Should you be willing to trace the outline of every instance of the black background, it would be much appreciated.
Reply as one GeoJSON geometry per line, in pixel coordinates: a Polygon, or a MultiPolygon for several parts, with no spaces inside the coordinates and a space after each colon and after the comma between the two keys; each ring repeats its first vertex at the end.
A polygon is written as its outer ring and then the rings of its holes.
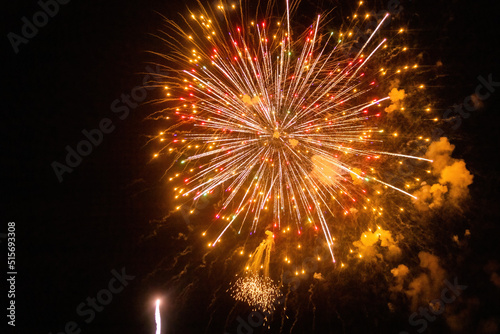
{"type": "MultiPolygon", "coordinates": [[[[158,107],[148,104],[134,108],[126,119],[120,120],[109,108],[113,101],[141,83],[147,63],[159,60],[146,52],[163,50],[159,40],[153,36],[163,25],[160,13],[174,19],[186,12],[185,3],[149,0],[111,1],[72,1],[60,7],[58,14],[15,54],[6,36],[8,32],[20,33],[22,16],[30,17],[40,9],[35,2],[8,2],[2,7],[2,66],[3,96],[1,130],[3,184],[2,189],[3,218],[0,232],[4,233],[8,221],[16,221],[17,239],[16,332],[60,333],[68,321],[76,321],[85,333],[154,333],[154,299],[158,296],[165,298],[169,292],[161,289],[161,279],[147,280],[161,259],[170,257],[168,245],[156,238],[140,241],[151,229],[149,221],[163,217],[168,213],[167,187],[160,181],[162,167],[150,162],[153,151],[145,145],[146,136],[159,130],[144,118],[158,107]],[[52,161],[64,162],[66,144],[74,147],[83,138],[82,129],[95,129],[103,118],[110,118],[116,127],[88,157],[59,183],[51,167],[52,161]],[[76,312],[76,306],[108,285],[112,269],[120,270],[123,266],[135,278],[88,326],[76,312]]],[[[432,92],[443,111],[469,96],[479,83],[477,77],[492,74],[495,81],[500,81],[497,12],[490,1],[403,1],[412,37],[428,64],[443,63],[439,76],[433,78],[432,92]]],[[[464,159],[475,178],[471,190],[471,211],[467,217],[476,228],[471,252],[479,261],[498,257],[499,151],[499,87],[482,110],[473,113],[458,130],[445,133],[456,146],[456,157],[464,159]]],[[[193,320],[189,326],[168,329],[166,333],[198,333],[204,331],[203,320],[193,320]]],[[[330,8],[332,4],[304,1],[304,12],[314,14],[316,8],[330,8]]],[[[207,296],[191,302],[193,310],[203,310],[207,296]]],[[[162,310],[168,328],[168,312],[176,305],[166,305],[162,310]]],[[[147,100],[157,98],[162,91],[150,91],[147,100]]],[[[7,297],[2,291],[2,310],[7,297]]],[[[208,332],[223,332],[212,328],[208,332]]]]}

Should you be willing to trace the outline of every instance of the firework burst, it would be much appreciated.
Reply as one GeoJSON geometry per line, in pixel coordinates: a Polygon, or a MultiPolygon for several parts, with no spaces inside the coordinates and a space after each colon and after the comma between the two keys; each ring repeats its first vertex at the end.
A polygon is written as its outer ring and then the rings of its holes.
{"type": "Polygon", "coordinates": [[[276,300],[280,298],[282,294],[278,286],[273,281],[271,278],[253,273],[247,276],[238,278],[230,290],[230,292],[233,298],[239,301],[245,302],[255,310],[259,310],[267,314],[271,314],[275,311],[276,300]]]}
{"type": "Polygon", "coordinates": [[[171,31],[164,40],[174,51],[164,57],[173,75],[163,85],[166,91],[165,105],[166,119],[175,119],[175,123],[160,133],[159,139],[168,143],[160,152],[175,153],[174,167],[183,169],[169,179],[182,178],[182,185],[175,188],[175,197],[188,202],[222,189],[223,199],[214,220],[219,232],[210,245],[214,247],[229,228],[250,234],[268,228],[277,230],[294,225],[299,236],[306,227],[323,233],[333,262],[334,258],[330,217],[349,214],[351,208],[365,202],[381,186],[409,197],[413,195],[379,177],[372,169],[388,159],[427,159],[384,151],[380,147],[387,135],[376,124],[382,115],[381,106],[391,104],[391,98],[378,90],[378,74],[385,74],[385,70],[374,69],[373,60],[384,55],[388,40],[380,36],[380,29],[389,15],[383,18],[365,41],[356,48],[348,32],[324,32],[324,18],[319,15],[303,33],[296,35],[291,26],[290,10],[299,4],[286,2],[286,13],[281,19],[269,14],[259,21],[246,21],[237,9],[222,4],[213,10],[202,7],[185,19],[185,29],[173,21],[167,21],[171,31]]]}

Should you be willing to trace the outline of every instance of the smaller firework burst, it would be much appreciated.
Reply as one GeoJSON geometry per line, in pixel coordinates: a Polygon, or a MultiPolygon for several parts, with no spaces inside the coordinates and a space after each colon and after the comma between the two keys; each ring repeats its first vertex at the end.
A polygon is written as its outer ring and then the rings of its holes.
{"type": "Polygon", "coordinates": [[[277,301],[282,295],[281,291],[271,278],[253,273],[247,276],[241,277],[234,283],[230,289],[232,297],[239,301],[244,302],[251,306],[253,310],[258,310],[271,315],[274,312],[277,301]]]}

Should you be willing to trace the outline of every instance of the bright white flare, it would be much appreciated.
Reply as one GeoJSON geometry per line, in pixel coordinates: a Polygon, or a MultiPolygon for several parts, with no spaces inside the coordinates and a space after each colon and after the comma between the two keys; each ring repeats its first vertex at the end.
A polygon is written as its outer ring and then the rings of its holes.
{"type": "Polygon", "coordinates": [[[161,319],[159,307],[160,303],[160,301],[158,298],[156,301],[155,322],[156,322],[156,334],[160,334],[161,332],[161,319]]]}

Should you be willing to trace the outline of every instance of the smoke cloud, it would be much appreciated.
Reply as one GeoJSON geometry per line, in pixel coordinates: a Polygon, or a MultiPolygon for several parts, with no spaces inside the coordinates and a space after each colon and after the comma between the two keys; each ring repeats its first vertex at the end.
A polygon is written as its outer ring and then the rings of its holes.
{"type": "Polygon", "coordinates": [[[246,105],[251,105],[256,104],[260,102],[260,98],[257,96],[256,96],[252,98],[248,95],[243,95],[242,100],[246,105]]]}
{"type": "Polygon", "coordinates": [[[448,205],[457,207],[469,194],[468,186],[472,184],[473,180],[473,176],[467,169],[464,161],[452,158],[451,156],[455,146],[449,143],[447,137],[441,137],[439,141],[433,142],[429,147],[425,155],[426,158],[433,160],[431,173],[439,178],[437,183],[430,185],[425,182],[421,183],[421,188],[412,194],[417,197],[415,204],[417,208],[422,211],[439,208],[448,205]]]}
{"type": "Polygon", "coordinates": [[[440,266],[438,257],[429,253],[423,251],[418,254],[420,261],[420,267],[425,271],[418,276],[409,283],[408,288],[404,293],[410,298],[411,304],[411,308],[414,312],[419,306],[428,305],[430,301],[440,297],[441,290],[443,286],[443,283],[446,277],[446,271],[440,266]]]}
{"type": "Polygon", "coordinates": [[[401,110],[402,102],[406,96],[405,91],[404,89],[400,90],[396,89],[398,88],[394,88],[390,91],[389,96],[392,104],[385,108],[385,112],[390,113],[397,110],[401,110]]]}
{"type": "Polygon", "coordinates": [[[384,260],[384,256],[388,261],[395,261],[399,259],[402,253],[396,242],[393,238],[390,231],[379,228],[373,231],[369,230],[361,234],[360,240],[354,242],[353,245],[358,248],[358,252],[365,260],[369,261],[384,260]]]}
{"type": "Polygon", "coordinates": [[[315,155],[311,157],[311,160],[313,167],[312,171],[310,172],[310,176],[313,177],[323,183],[328,184],[334,184],[338,179],[342,177],[343,171],[336,165],[325,157],[320,155],[315,155]]]}
{"type": "Polygon", "coordinates": [[[405,278],[408,274],[409,273],[409,269],[406,265],[402,264],[399,265],[399,266],[391,270],[392,275],[395,277],[396,281],[396,285],[392,287],[391,288],[392,291],[400,292],[403,290],[403,286],[405,278]]]}

